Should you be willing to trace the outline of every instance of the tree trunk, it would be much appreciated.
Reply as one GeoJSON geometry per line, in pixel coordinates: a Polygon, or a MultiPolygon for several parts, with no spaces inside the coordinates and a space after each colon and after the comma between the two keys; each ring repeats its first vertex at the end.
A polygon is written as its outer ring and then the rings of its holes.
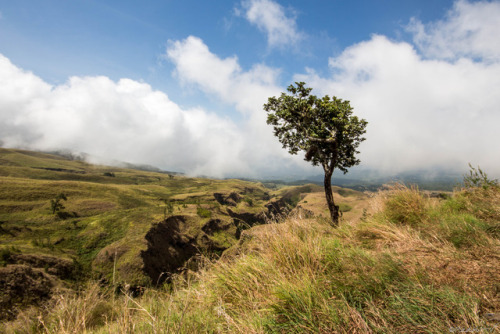
{"type": "Polygon", "coordinates": [[[339,206],[335,205],[333,195],[331,184],[331,179],[333,171],[332,169],[332,171],[325,169],[324,186],[327,203],[330,213],[333,226],[336,227],[339,225],[339,206]]]}

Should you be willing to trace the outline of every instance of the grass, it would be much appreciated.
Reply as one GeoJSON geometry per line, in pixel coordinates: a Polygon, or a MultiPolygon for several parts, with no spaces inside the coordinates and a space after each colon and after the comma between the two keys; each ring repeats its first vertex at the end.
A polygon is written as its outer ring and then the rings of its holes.
{"type": "Polygon", "coordinates": [[[500,313],[497,297],[500,268],[498,257],[500,246],[497,231],[499,221],[500,191],[498,187],[457,190],[450,199],[434,201],[413,187],[395,185],[371,198],[371,208],[361,221],[344,221],[337,230],[320,219],[299,219],[291,216],[283,223],[258,226],[244,232],[238,244],[217,263],[206,259],[200,271],[177,276],[170,285],[157,289],[147,289],[141,297],[133,299],[125,295],[114,295],[91,284],[80,294],[62,294],[54,299],[48,312],[23,313],[20,321],[3,328],[7,332],[22,328],[28,332],[63,333],[302,333],[445,333],[458,328],[481,329],[494,333],[497,324],[486,320],[485,313],[500,313]]]}
{"type": "MultiPolygon", "coordinates": [[[[75,261],[81,274],[75,282],[64,282],[73,287],[88,279],[106,279],[125,284],[138,285],[152,284],[143,271],[143,260],[140,255],[148,246],[145,236],[154,225],[172,215],[182,215],[188,217],[189,223],[178,232],[195,239],[201,234],[201,227],[211,218],[232,222],[225,206],[219,204],[214,197],[215,192],[227,194],[237,192],[244,199],[231,209],[239,214],[251,213],[257,215],[268,210],[264,207],[272,197],[281,198],[281,193],[272,191],[257,183],[238,180],[213,180],[132,169],[93,165],[58,155],[1,148],[0,153],[0,251],[2,255],[0,265],[11,265],[7,260],[11,248],[24,255],[41,254],[75,261]],[[50,203],[62,192],[68,199],[60,201],[65,207],[54,214],[50,203]],[[163,199],[168,199],[173,211],[167,213],[163,199]]],[[[213,243],[218,253],[237,242],[234,228],[209,236],[206,245],[213,243]]],[[[297,191],[294,187],[287,187],[285,191],[292,192],[298,197],[305,188],[297,191]]]]}
{"type": "Polygon", "coordinates": [[[15,254],[46,254],[76,260],[89,281],[75,290],[61,290],[42,308],[25,309],[14,322],[0,324],[0,332],[11,333],[443,333],[458,328],[495,330],[496,323],[486,321],[486,313],[500,313],[498,298],[499,282],[500,189],[497,185],[488,183],[456,190],[447,200],[430,198],[415,187],[395,184],[371,197],[355,191],[335,188],[335,199],[344,213],[340,227],[335,229],[318,216],[327,214],[323,190],[314,186],[284,187],[272,191],[254,183],[232,180],[208,180],[97,166],[29,152],[2,149],[0,175],[0,265],[7,265],[15,254]],[[223,217],[226,209],[216,203],[212,192],[229,193],[236,190],[244,198],[232,211],[258,213],[266,202],[263,198],[274,196],[313,212],[317,218],[289,217],[281,223],[262,225],[243,231],[239,240],[218,231],[210,237],[218,244],[231,247],[217,262],[212,256],[200,257],[197,272],[188,270],[175,276],[166,284],[157,288],[146,287],[141,296],[133,299],[127,285],[148,285],[140,269],[140,250],[147,248],[144,236],[154,223],[164,219],[164,206],[159,199],[168,198],[173,204],[175,213],[191,216],[185,233],[193,237],[209,217],[199,217],[199,208],[209,211],[213,218],[223,217]],[[63,220],[50,212],[50,200],[62,192],[68,196],[64,211],[73,215],[63,220]],[[31,167],[59,168],[86,173],[64,172],[31,167]],[[103,286],[97,282],[98,275],[108,278],[109,285],[103,286]],[[104,172],[113,172],[115,177],[104,176],[104,172]]]}

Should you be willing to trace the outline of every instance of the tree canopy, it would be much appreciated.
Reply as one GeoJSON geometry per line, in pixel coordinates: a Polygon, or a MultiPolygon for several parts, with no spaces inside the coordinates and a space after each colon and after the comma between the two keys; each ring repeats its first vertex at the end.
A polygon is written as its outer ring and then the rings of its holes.
{"type": "Polygon", "coordinates": [[[367,121],[353,115],[353,109],[348,101],[326,95],[321,98],[310,94],[313,88],[307,88],[305,82],[295,82],[296,86],[290,85],[287,90],[291,94],[283,93],[278,97],[270,97],[264,106],[264,110],[268,113],[267,123],[273,126],[275,135],[290,154],[296,154],[300,151],[305,151],[305,160],[316,166],[321,164],[325,173],[325,192],[333,223],[337,226],[339,218],[338,206],[334,205],[331,187],[331,177],[335,168],[347,174],[348,168],[361,163],[355,156],[359,153],[357,149],[360,143],[366,139],[362,137],[366,132],[367,121]]]}

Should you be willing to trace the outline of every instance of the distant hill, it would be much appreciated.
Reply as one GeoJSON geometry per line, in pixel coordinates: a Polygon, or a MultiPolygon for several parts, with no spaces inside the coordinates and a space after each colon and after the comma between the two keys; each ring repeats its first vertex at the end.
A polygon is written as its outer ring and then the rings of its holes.
{"type": "MultiPolygon", "coordinates": [[[[460,183],[463,176],[457,173],[443,170],[436,170],[432,171],[426,170],[420,170],[410,171],[388,175],[382,174],[376,170],[364,169],[354,169],[345,175],[340,172],[335,172],[332,178],[332,184],[337,186],[354,189],[360,191],[376,191],[385,184],[397,182],[417,185],[424,190],[434,190],[451,191],[460,183]]],[[[261,182],[270,184],[293,185],[299,185],[311,183],[322,185],[324,176],[320,174],[313,176],[306,176],[302,179],[295,178],[273,179],[254,179],[261,182]]]]}

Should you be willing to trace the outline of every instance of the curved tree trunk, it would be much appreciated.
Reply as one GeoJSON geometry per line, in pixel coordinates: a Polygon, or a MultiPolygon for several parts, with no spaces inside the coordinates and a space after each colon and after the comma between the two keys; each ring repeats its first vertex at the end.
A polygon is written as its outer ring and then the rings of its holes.
{"type": "Polygon", "coordinates": [[[331,184],[331,179],[333,172],[333,170],[329,170],[325,169],[324,186],[325,190],[325,194],[327,203],[330,213],[333,226],[336,227],[339,225],[339,206],[335,205],[333,195],[331,184]]]}

